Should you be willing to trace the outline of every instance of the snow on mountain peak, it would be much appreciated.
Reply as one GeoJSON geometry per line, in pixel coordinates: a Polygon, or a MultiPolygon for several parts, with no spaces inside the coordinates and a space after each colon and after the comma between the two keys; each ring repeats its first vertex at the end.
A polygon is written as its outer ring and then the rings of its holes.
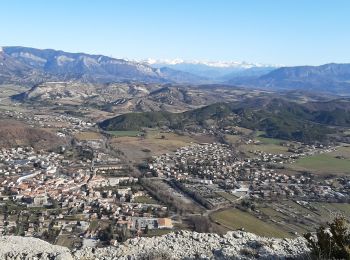
{"type": "Polygon", "coordinates": [[[181,59],[178,58],[174,59],[154,59],[151,58],[141,61],[150,65],[157,64],[161,64],[174,65],[178,64],[185,63],[185,61],[181,59]]]}
{"type": "Polygon", "coordinates": [[[154,59],[151,58],[141,61],[150,65],[165,65],[163,66],[172,65],[185,64],[202,65],[219,68],[242,68],[247,69],[255,67],[278,67],[275,65],[271,65],[256,63],[250,63],[243,61],[244,62],[234,61],[211,61],[189,60],[184,60],[179,58],[173,59],[154,59]]]}

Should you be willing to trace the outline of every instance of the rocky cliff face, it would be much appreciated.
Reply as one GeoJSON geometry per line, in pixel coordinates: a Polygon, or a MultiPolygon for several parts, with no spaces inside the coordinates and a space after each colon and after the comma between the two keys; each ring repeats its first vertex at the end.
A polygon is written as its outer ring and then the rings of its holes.
{"type": "Polygon", "coordinates": [[[59,246],[51,245],[44,241],[34,238],[12,237],[0,237],[0,259],[54,259],[75,260],[102,259],[106,260],[111,259],[201,259],[299,259],[307,255],[308,251],[305,242],[304,238],[290,239],[280,239],[259,237],[253,234],[239,231],[229,232],[225,236],[220,236],[216,234],[210,234],[185,231],[171,233],[160,237],[144,238],[135,238],[111,247],[93,249],[91,248],[86,248],[72,252],[66,248],[59,246]]]}

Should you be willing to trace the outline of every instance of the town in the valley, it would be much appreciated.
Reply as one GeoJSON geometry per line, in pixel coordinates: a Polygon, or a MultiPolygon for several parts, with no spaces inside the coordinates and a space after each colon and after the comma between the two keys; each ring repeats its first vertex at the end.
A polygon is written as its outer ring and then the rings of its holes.
{"type": "Polygon", "coordinates": [[[152,131],[147,129],[133,136],[114,136],[110,133],[99,130],[94,124],[70,115],[41,115],[4,111],[1,116],[6,120],[15,119],[46,129],[55,128],[55,134],[58,139],[81,136],[52,149],[37,149],[32,146],[22,145],[0,149],[0,233],[6,235],[32,236],[73,248],[109,245],[137,236],[154,236],[181,229],[192,229],[202,231],[224,232],[231,229],[250,229],[249,225],[231,226],[225,222],[229,213],[238,218],[250,217],[281,230],[281,236],[293,237],[313,226],[318,225],[321,220],[307,215],[301,224],[296,219],[307,211],[320,215],[317,208],[321,205],[329,212],[326,205],[343,205],[350,201],[350,178],[345,175],[330,175],[321,177],[311,171],[291,171],[293,164],[304,158],[335,153],[339,150],[348,149],[342,144],[304,144],[300,142],[282,142],[274,146],[281,148],[280,152],[266,150],[262,141],[252,135],[248,137],[235,132],[229,136],[234,137],[234,143],[212,138],[215,133],[175,133],[170,129],[158,129],[157,142],[171,142],[170,137],[188,135],[200,135],[201,139],[191,139],[176,148],[154,154],[146,151],[147,147],[139,147],[148,155],[137,161],[129,160],[123,151],[116,150],[108,144],[110,139],[122,140],[129,139],[142,143],[152,131]],[[268,215],[272,211],[277,213],[268,215]]]}

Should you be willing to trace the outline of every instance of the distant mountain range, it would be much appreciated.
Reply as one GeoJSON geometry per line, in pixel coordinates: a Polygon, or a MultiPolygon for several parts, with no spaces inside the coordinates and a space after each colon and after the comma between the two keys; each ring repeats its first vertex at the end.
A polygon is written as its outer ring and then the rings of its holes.
{"type": "Polygon", "coordinates": [[[135,82],[158,83],[193,84],[222,84],[266,89],[271,90],[297,90],[337,94],[350,95],[350,64],[327,64],[319,66],[276,67],[276,65],[267,65],[242,62],[211,62],[172,60],[148,60],[139,62],[113,58],[101,55],[93,55],[82,53],[71,53],[49,49],[39,49],[23,47],[1,47],[0,52],[0,84],[12,83],[17,84],[32,85],[52,81],[75,81],[87,83],[110,83],[131,81],[135,82]]]}
{"type": "Polygon", "coordinates": [[[324,92],[348,95],[350,94],[350,64],[338,64],[332,63],[319,66],[308,66],[286,67],[279,68],[259,77],[251,78],[233,78],[227,81],[228,83],[240,86],[247,86],[278,90],[304,90],[318,92],[324,92]]]}
{"type": "Polygon", "coordinates": [[[167,67],[175,70],[187,72],[197,76],[206,78],[218,82],[235,77],[246,76],[259,76],[267,73],[281,66],[273,65],[269,65],[252,63],[244,62],[239,62],[231,61],[233,62],[217,61],[188,61],[179,59],[169,60],[161,60],[149,59],[140,62],[151,66],[157,68],[167,67]]]}
{"type": "Polygon", "coordinates": [[[202,82],[202,78],[185,72],[166,69],[159,69],[153,68],[145,64],[120,59],[116,59],[101,55],[91,55],[83,53],[71,53],[49,49],[42,50],[33,48],[19,47],[3,47],[0,52],[0,83],[11,83],[34,84],[41,83],[47,81],[62,81],[75,80],[92,83],[103,83],[127,81],[157,82],[161,83],[168,82],[178,82],[183,83],[202,82]]]}

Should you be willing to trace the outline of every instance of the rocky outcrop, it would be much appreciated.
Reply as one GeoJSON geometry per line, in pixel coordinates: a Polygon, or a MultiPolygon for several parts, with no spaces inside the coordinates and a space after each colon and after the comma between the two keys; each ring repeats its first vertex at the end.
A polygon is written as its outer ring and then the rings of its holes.
{"type": "Polygon", "coordinates": [[[62,260],[73,260],[72,256],[69,249],[61,246],[53,245],[49,243],[39,239],[29,237],[9,236],[0,237],[0,259],[5,260],[30,260],[34,259],[47,260],[51,259],[62,260]]]}
{"type": "Polygon", "coordinates": [[[85,248],[71,253],[65,248],[51,245],[43,241],[32,238],[8,237],[0,240],[0,259],[33,259],[28,256],[34,256],[38,259],[74,259],[78,260],[82,259],[86,260],[91,259],[129,259],[203,259],[297,259],[305,256],[308,252],[304,238],[288,239],[281,239],[260,237],[250,233],[237,231],[229,232],[223,236],[215,234],[199,233],[187,231],[180,231],[159,237],[145,238],[138,238],[130,239],[124,243],[117,244],[116,246],[103,248],[85,248]]]}

